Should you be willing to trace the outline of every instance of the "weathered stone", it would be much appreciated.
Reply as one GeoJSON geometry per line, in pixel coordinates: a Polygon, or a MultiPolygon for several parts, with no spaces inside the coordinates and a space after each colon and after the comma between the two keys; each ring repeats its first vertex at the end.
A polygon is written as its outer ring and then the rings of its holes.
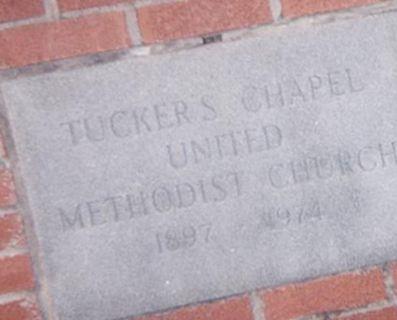
{"type": "Polygon", "coordinates": [[[397,257],[397,94],[396,51],[397,13],[323,25],[279,27],[266,34],[232,43],[218,44],[184,52],[132,59],[78,70],[48,74],[6,82],[1,85],[5,112],[10,124],[19,160],[18,168],[26,194],[26,202],[33,219],[42,257],[43,273],[59,319],[114,319],[228,295],[264,286],[274,285],[386,261],[397,257]]]}

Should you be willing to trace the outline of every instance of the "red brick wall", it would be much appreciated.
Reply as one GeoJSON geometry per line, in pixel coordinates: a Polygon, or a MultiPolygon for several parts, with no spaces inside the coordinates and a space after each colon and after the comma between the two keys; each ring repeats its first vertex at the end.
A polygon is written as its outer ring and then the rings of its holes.
{"type": "Polygon", "coordinates": [[[23,66],[41,62],[61,59],[102,52],[126,49],[134,45],[150,44],[191,37],[203,36],[235,29],[247,28],[311,14],[333,11],[382,2],[378,0],[271,0],[282,5],[281,15],[276,13],[272,14],[270,0],[160,0],[47,0],[0,0],[0,69],[23,66]],[[132,35],[138,35],[138,39],[132,39],[132,35]],[[17,21],[16,25],[9,21],[17,21]],[[132,21],[129,25],[126,21],[132,21]]]}
{"type": "Polygon", "coordinates": [[[24,233],[23,223],[21,214],[17,210],[17,199],[14,186],[12,173],[9,169],[9,164],[4,146],[2,137],[0,140],[0,320],[40,320],[40,314],[34,291],[36,286],[33,271],[32,264],[24,233]]]}
{"type": "MultiPolygon", "coordinates": [[[[393,1],[366,0],[163,0],[0,0],[0,69],[7,70],[39,63],[87,55],[128,50],[132,47],[150,46],[180,39],[203,37],[233,30],[251,28],[263,25],[286,23],[291,19],[343,10],[356,10],[356,7],[372,6],[364,9],[372,10],[382,6],[387,7],[393,1]]],[[[374,266],[369,268],[271,289],[265,289],[218,301],[191,306],[161,314],[137,318],[141,320],[259,320],[287,320],[319,314],[320,319],[371,320],[382,320],[397,319],[397,262],[382,266],[374,266]]],[[[24,236],[22,216],[19,211],[12,174],[6,152],[0,139],[0,320],[41,320],[36,294],[40,285],[35,279],[27,243],[24,236]]]]}

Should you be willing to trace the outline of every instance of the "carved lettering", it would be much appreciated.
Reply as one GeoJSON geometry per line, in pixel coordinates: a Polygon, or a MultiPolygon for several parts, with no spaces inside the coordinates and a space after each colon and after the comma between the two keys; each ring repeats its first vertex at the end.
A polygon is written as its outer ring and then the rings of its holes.
{"type": "Polygon", "coordinates": [[[159,131],[170,130],[200,122],[214,121],[218,116],[216,103],[212,97],[208,96],[203,96],[193,103],[190,104],[183,100],[178,100],[170,102],[161,102],[152,106],[133,106],[129,109],[117,110],[109,114],[94,114],[88,117],[80,119],[75,119],[60,123],[60,127],[65,135],[66,141],[74,146],[78,145],[84,142],[97,143],[113,138],[123,139],[134,136],[148,135],[159,131]]]}
{"type": "Polygon", "coordinates": [[[392,166],[397,166],[397,142],[392,142],[369,146],[365,146],[353,151],[340,150],[334,154],[323,156],[309,156],[305,158],[279,163],[275,163],[270,166],[267,171],[268,182],[273,188],[280,189],[313,181],[324,180],[338,176],[353,175],[361,173],[369,173],[381,168],[386,168],[392,166]]]}
{"type": "Polygon", "coordinates": [[[244,109],[249,112],[256,113],[262,110],[278,108],[278,109],[289,106],[301,106],[308,102],[317,100],[321,98],[329,100],[341,96],[349,94],[354,94],[363,91],[365,87],[364,83],[361,81],[357,71],[352,69],[346,68],[347,69],[335,70],[320,74],[315,74],[299,77],[284,77],[278,81],[270,81],[263,84],[250,85],[243,88],[241,101],[244,109]]]}
{"type": "Polygon", "coordinates": [[[204,179],[200,179],[195,181],[188,181],[173,184],[171,183],[166,183],[156,186],[151,189],[137,190],[133,193],[119,194],[100,199],[91,200],[72,205],[71,208],[57,208],[63,232],[80,230],[80,229],[131,220],[151,214],[164,214],[186,209],[204,203],[219,203],[232,199],[239,198],[242,194],[241,172],[223,172],[204,179]]]}
{"type": "Polygon", "coordinates": [[[168,156],[169,163],[173,168],[178,169],[184,168],[190,164],[208,163],[214,160],[221,160],[225,158],[244,156],[255,153],[259,153],[273,150],[281,147],[283,138],[281,129],[274,125],[263,125],[262,127],[252,128],[247,128],[237,131],[232,131],[228,133],[216,135],[211,137],[203,137],[192,140],[169,144],[166,147],[166,152],[168,156]]]}

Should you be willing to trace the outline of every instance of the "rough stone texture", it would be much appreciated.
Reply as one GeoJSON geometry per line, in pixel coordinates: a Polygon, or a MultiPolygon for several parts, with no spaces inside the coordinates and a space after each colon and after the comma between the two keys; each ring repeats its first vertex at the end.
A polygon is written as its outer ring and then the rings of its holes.
{"type": "Polygon", "coordinates": [[[43,15],[44,13],[44,6],[42,0],[0,0],[0,22],[3,22],[28,18],[36,16],[43,15]]]}
{"type": "Polygon", "coordinates": [[[216,1],[208,0],[189,0],[172,3],[147,6],[138,9],[138,18],[143,40],[146,43],[152,43],[194,36],[214,33],[232,29],[242,28],[265,23],[270,23],[272,19],[268,0],[253,0],[249,1],[241,0],[220,0],[216,1]]]}
{"type": "Polygon", "coordinates": [[[307,15],[326,12],[339,10],[354,7],[367,5],[383,1],[385,0],[281,0],[283,10],[282,11],[283,16],[287,18],[294,18],[302,16],[307,15]]]}
{"type": "Polygon", "coordinates": [[[355,308],[386,299],[386,291],[381,270],[379,269],[374,269],[363,274],[359,273],[343,274],[307,283],[291,285],[266,292],[263,295],[263,299],[266,306],[265,311],[267,320],[276,320],[293,319],[304,316],[308,316],[317,313],[355,308]]]}
{"type": "Polygon", "coordinates": [[[132,45],[128,33],[124,13],[120,12],[113,12],[111,13],[90,15],[78,18],[24,26],[0,31],[0,69],[23,66],[39,62],[73,57],[93,53],[101,52],[126,48],[132,45]]]}
{"type": "Polygon", "coordinates": [[[84,69],[37,76],[0,84],[19,160],[18,171],[26,190],[25,209],[32,214],[43,260],[42,266],[57,315],[60,319],[115,319],[226,296],[255,288],[300,280],[387,261],[397,258],[397,218],[395,214],[397,181],[396,128],[396,13],[325,25],[281,27],[262,36],[233,43],[215,45],[196,50],[152,57],[141,57],[84,69]]]}

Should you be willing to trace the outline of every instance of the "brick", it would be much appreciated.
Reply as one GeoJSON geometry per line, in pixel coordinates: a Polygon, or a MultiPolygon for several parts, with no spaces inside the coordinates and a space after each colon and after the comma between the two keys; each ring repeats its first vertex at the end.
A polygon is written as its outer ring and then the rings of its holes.
{"type": "Polygon", "coordinates": [[[382,310],[373,311],[361,314],[359,314],[351,316],[340,317],[335,320],[390,320],[397,319],[397,308],[395,307],[389,307],[391,308],[386,308],[382,310]]]}
{"type": "Polygon", "coordinates": [[[23,235],[23,229],[22,220],[20,215],[16,213],[8,214],[0,218],[0,251],[8,247],[22,247],[25,243],[25,239],[23,235]]]}
{"type": "Polygon", "coordinates": [[[8,257],[0,259],[0,294],[25,290],[33,289],[34,285],[34,278],[31,264],[30,257],[26,255],[17,255],[19,256],[8,257]]]}
{"type": "Polygon", "coordinates": [[[36,301],[33,299],[27,298],[25,299],[19,300],[0,305],[0,319],[5,320],[42,320],[36,301]]]}
{"type": "Polygon", "coordinates": [[[40,24],[24,26],[12,29],[7,29],[0,32],[0,68],[18,67],[36,63],[79,56],[88,54],[121,49],[131,46],[131,41],[128,34],[124,13],[120,12],[110,12],[112,13],[90,15],[78,18],[40,24]]]}
{"type": "Polygon", "coordinates": [[[168,4],[162,4],[142,7],[138,9],[138,19],[144,43],[153,43],[194,36],[210,34],[232,29],[242,28],[265,23],[268,23],[272,21],[270,9],[267,0],[219,0],[215,1],[211,0],[189,0],[168,4]]]}
{"type": "Polygon", "coordinates": [[[4,22],[9,21],[24,19],[36,16],[43,15],[45,11],[44,6],[42,0],[0,0],[0,22],[4,22]]]}
{"type": "Polygon", "coordinates": [[[266,306],[265,311],[267,320],[283,320],[325,312],[342,310],[366,305],[370,303],[386,299],[386,290],[383,278],[382,272],[378,267],[365,272],[343,274],[324,278],[302,284],[290,285],[273,290],[264,292],[262,296],[264,302],[266,306]]]}
{"type": "Polygon", "coordinates": [[[130,0],[60,0],[58,1],[60,9],[62,12],[67,11],[77,10],[90,8],[97,7],[115,5],[115,4],[133,2],[130,0]]]}
{"type": "Polygon", "coordinates": [[[193,307],[184,308],[168,313],[158,315],[146,316],[133,320],[206,320],[253,320],[253,316],[251,310],[249,298],[246,296],[243,297],[227,299],[213,303],[201,305],[193,307]]]}
{"type": "Polygon", "coordinates": [[[6,207],[11,206],[16,204],[17,200],[14,182],[12,174],[10,170],[1,167],[0,172],[0,207],[6,207]]]}
{"type": "Polygon", "coordinates": [[[318,13],[322,13],[331,11],[335,11],[349,8],[354,7],[367,5],[383,1],[381,0],[281,0],[282,4],[282,13],[283,17],[290,18],[294,18],[306,15],[310,15],[318,13]]]}

